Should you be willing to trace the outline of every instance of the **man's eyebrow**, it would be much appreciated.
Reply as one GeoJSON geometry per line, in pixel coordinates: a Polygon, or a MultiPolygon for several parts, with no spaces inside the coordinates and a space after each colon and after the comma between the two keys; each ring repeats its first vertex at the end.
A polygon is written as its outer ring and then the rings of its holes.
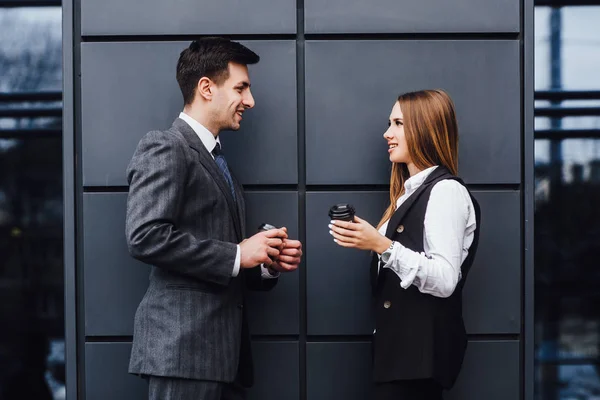
{"type": "Polygon", "coordinates": [[[242,86],[243,88],[247,88],[251,87],[251,84],[250,83],[246,81],[241,81],[243,82],[239,82],[236,86],[242,86]]]}

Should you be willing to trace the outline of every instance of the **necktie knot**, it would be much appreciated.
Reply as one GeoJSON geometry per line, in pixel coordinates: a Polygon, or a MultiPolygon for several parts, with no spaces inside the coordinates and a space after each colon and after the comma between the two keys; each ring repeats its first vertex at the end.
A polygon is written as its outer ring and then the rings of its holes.
{"type": "Polygon", "coordinates": [[[213,150],[213,155],[216,156],[222,155],[222,153],[220,143],[217,142],[213,150]]]}

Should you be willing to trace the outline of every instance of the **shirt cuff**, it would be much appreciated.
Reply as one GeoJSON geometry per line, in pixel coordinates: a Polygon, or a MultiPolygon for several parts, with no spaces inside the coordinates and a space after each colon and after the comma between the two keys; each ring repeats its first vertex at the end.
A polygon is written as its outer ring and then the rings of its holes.
{"type": "Polygon", "coordinates": [[[232,273],[232,277],[237,277],[239,273],[241,261],[241,249],[239,245],[237,245],[236,257],[234,263],[234,265],[232,273]]]}
{"type": "Polygon", "coordinates": [[[261,264],[261,275],[263,279],[269,279],[278,278],[281,272],[277,271],[270,272],[273,271],[263,265],[265,264],[261,264]]]}
{"type": "Polygon", "coordinates": [[[381,260],[384,263],[383,268],[390,268],[397,274],[401,281],[400,286],[405,289],[411,286],[416,278],[420,263],[420,254],[412,251],[408,249],[398,242],[393,242],[392,246],[382,253],[381,260]]]}

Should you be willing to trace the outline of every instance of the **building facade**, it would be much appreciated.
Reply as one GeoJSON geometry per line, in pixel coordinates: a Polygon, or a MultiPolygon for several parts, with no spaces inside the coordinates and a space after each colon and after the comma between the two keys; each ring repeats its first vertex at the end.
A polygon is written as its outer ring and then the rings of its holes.
{"type": "Polygon", "coordinates": [[[304,261],[297,272],[283,276],[275,291],[252,295],[249,306],[257,379],[249,398],[265,400],[366,399],[370,382],[370,335],[373,330],[368,275],[369,253],[339,249],[327,235],[328,208],[337,202],[351,202],[362,217],[376,224],[388,201],[389,163],[383,134],[391,107],[399,93],[428,88],[444,88],[455,101],[460,133],[460,173],[481,204],[483,218],[478,256],[465,289],[464,307],[469,344],[463,371],[448,399],[475,400],[533,399],[533,325],[533,0],[424,0],[353,2],[338,0],[273,0],[203,2],[181,1],[86,0],[63,3],[64,118],[63,122],[66,357],[67,398],[126,400],[144,398],[147,390],[144,380],[127,374],[134,312],[147,287],[149,268],[128,256],[124,232],[127,185],[124,170],[140,138],[149,130],[168,128],[184,106],[174,75],[179,52],[199,35],[224,35],[240,41],[262,56],[259,64],[249,67],[257,106],[246,115],[240,131],[221,135],[231,168],[246,188],[249,236],[262,221],[284,226],[304,243],[304,261]]]}

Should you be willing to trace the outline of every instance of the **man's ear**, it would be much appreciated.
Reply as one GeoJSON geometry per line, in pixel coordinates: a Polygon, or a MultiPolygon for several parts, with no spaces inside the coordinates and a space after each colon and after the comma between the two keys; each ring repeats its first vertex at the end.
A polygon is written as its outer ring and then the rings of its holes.
{"type": "Polygon", "coordinates": [[[213,90],[214,82],[210,79],[206,77],[202,77],[198,82],[197,89],[198,95],[205,99],[206,100],[211,100],[213,96],[213,90]]]}

